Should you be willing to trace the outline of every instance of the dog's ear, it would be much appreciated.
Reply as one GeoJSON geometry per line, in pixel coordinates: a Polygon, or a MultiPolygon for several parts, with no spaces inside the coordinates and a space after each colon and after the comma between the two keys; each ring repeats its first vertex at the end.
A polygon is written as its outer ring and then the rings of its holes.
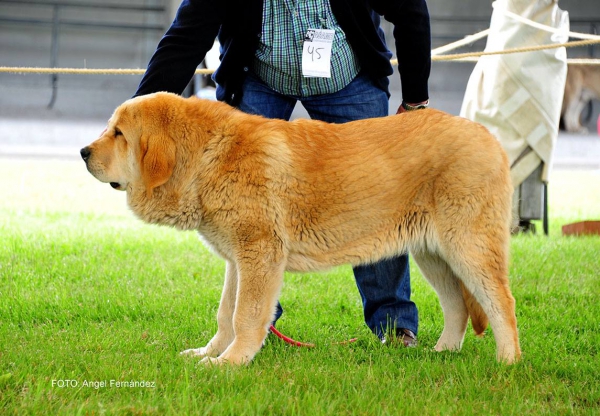
{"type": "Polygon", "coordinates": [[[169,136],[158,134],[153,134],[142,137],[140,142],[141,148],[141,174],[148,196],[151,196],[153,189],[166,183],[172,175],[175,164],[176,150],[174,141],[169,136]]]}

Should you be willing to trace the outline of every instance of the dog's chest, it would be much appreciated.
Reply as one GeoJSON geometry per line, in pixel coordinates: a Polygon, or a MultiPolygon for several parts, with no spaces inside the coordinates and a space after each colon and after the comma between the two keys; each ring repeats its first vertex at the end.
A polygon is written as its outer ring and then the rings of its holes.
{"type": "Polygon", "coordinates": [[[196,229],[199,239],[211,252],[224,259],[234,260],[235,244],[227,239],[223,230],[218,230],[204,224],[196,229]]]}

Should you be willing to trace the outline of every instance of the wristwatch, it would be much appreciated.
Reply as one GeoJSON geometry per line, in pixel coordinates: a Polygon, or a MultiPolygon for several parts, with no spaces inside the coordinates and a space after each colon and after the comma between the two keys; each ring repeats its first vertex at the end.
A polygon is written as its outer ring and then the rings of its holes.
{"type": "Polygon", "coordinates": [[[401,105],[407,111],[412,111],[421,109],[428,108],[429,103],[429,99],[425,102],[417,105],[410,105],[403,101],[401,105]]]}

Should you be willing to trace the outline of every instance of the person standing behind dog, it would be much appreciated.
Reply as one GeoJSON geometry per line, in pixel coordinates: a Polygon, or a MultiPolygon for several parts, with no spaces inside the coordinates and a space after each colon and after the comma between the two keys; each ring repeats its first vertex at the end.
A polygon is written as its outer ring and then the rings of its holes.
{"type": "MultiPolygon", "coordinates": [[[[394,72],[390,62],[392,55],[385,43],[385,37],[380,25],[380,15],[393,24],[403,101],[397,112],[410,111],[428,106],[428,82],[431,64],[430,20],[425,0],[355,0],[350,2],[341,0],[183,0],[172,24],[161,40],[136,91],[135,96],[164,91],[181,94],[217,37],[221,47],[221,62],[213,77],[217,87],[217,98],[248,113],[288,120],[297,102],[301,101],[311,118],[334,123],[340,123],[367,118],[388,116],[389,76],[394,72]]],[[[407,254],[373,264],[354,267],[354,275],[363,302],[365,323],[384,343],[389,336],[407,346],[415,346],[418,327],[418,313],[416,305],[411,300],[410,276],[407,254]]],[[[282,308],[278,305],[275,321],[281,316],[282,308]]]]}

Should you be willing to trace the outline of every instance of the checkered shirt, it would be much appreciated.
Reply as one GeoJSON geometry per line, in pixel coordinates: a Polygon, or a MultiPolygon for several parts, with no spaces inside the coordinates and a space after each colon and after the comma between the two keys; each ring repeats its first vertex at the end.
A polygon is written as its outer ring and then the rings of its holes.
{"type": "Polygon", "coordinates": [[[331,10],[329,0],[264,0],[263,13],[263,28],[260,44],[255,56],[254,71],[264,82],[276,91],[282,94],[301,97],[332,93],[341,90],[353,80],[360,70],[358,60],[346,39],[345,34],[339,26],[331,10]],[[331,78],[303,77],[302,70],[303,39],[308,29],[335,29],[335,36],[332,47],[331,60],[331,78]]]}

